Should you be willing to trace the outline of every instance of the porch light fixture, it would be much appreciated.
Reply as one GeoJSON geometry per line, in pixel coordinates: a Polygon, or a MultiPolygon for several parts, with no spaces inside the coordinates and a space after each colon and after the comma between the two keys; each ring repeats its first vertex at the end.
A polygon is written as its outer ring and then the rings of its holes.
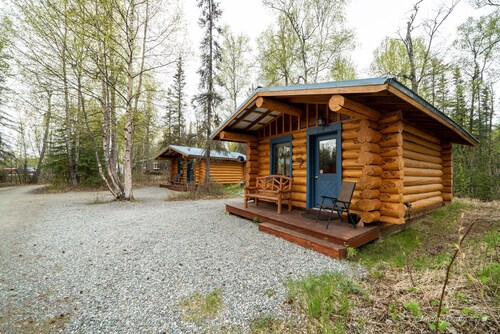
{"type": "Polygon", "coordinates": [[[326,124],[326,119],[323,117],[319,117],[318,120],[318,126],[325,126],[326,124]]]}

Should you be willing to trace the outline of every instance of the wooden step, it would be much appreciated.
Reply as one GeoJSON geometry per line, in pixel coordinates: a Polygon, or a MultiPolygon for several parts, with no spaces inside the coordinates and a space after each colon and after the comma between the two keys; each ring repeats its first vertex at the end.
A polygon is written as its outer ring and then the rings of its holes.
{"type": "Polygon", "coordinates": [[[270,223],[262,223],[258,225],[260,231],[276,236],[301,246],[318,252],[337,259],[345,258],[347,255],[347,251],[346,247],[341,245],[314,237],[303,233],[280,226],[270,223]]]}

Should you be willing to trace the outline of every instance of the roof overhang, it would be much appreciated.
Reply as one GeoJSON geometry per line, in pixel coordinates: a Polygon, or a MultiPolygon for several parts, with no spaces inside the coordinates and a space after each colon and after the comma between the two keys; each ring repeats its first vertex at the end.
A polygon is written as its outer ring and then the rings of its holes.
{"type": "Polygon", "coordinates": [[[279,87],[260,88],[250,97],[216,130],[211,135],[211,140],[222,140],[247,142],[256,137],[258,130],[285,113],[293,114],[298,109],[304,109],[305,103],[321,103],[328,104],[333,95],[342,95],[352,102],[366,106],[370,110],[379,111],[383,113],[401,110],[405,120],[410,122],[417,126],[424,126],[427,131],[434,133],[440,138],[446,138],[455,143],[475,146],[480,142],[454,121],[429,103],[393,78],[383,78],[365,79],[279,87]],[[283,109],[284,104],[289,106],[288,110],[283,109]]]}

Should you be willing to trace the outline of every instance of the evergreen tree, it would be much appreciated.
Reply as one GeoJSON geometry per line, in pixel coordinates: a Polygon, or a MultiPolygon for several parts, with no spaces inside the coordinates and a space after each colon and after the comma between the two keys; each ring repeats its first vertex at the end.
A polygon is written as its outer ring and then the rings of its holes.
{"type": "Polygon", "coordinates": [[[198,71],[200,78],[199,88],[201,92],[195,96],[194,100],[202,113],[205,125],[206,137],[205,151],[206,163],[206,178],[205,182],[207,186],[210,184],[210,155],[212,147],[210,137],[212,126],[218,123],[218,116],[215,111],[217,106],[221,101],[221,97],[216,91],[215,87],[216,81],[216,62],[221,58],[220,47],[217,41],[217,36],[222,32],[217,23],[222,14],[217,1],[213,0],[199,0],[198,5],[202,10],[202,14],[199,20],[199,26],[205,30],[205,35],[202,40],[200,47],[202,51],[201,58],[202,62],[201,67],[198,71]]]}
{"type": "Polygon", "coordinates": [[[184,64],[182,56],[179,56],[176,65],[176,71],[173,78],[174,80],[167,92],[167,103],[165,119],[166,131],[165,129],[163,141],[164,147],[170,144],[181,145],[185,145],[186,143],[185,133],[186,131],[184,111],[186,106],[185,97],[185,85],[186,85],[184,69],[184,64]]]}

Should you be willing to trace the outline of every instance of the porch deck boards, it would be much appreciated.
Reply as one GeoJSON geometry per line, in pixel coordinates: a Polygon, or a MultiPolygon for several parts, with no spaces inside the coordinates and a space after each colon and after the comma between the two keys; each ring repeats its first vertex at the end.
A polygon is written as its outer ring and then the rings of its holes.
{"type": "Polygon", "coordinates": [[[363,245],[378,238],[380,234],[380,230],[378,226],[368,226],[355,228],[351,225],[341,222],[338,218],[332,221],[328,229],[326,229],[326,221],[321,221],[317,223],[312,219],[304,218],[303,214],[307,212],[304,210],[294,209],[291,213],[284,210],[282,214],[277,214],[276,205],[271,203],[261,203],[257,206],[251,202],[246,210],[243,203],[235,203],[237,204],[226,205],[226,209],[229,213],[252,220],[257,218],[259,222],[259,230],[279,237],[335,258],[342,258],[347,255],[345,247],[347,246],[355,248],[363,245]]]}

